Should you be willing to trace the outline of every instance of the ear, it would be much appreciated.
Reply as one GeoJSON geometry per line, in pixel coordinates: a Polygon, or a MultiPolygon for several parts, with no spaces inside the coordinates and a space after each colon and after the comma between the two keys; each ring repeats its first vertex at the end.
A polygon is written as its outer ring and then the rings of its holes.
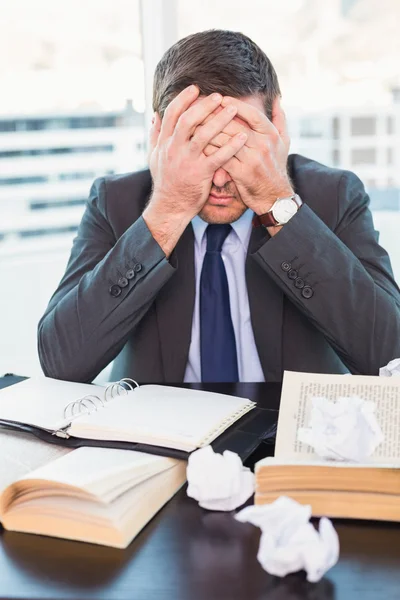
{"type": "Polygon", "coordinates": [[[153,116],[151,130],[150,128],[149,137],[149,153],[151,154],[157,144],[158,138],[160,133],[161,125],[161,119],[158,113],[156,111],[153,116]]]}
{"type": "Polygon", "coordinates": [[[272,111],[272,122],[279,134],[281,138],[285,145],[287,152],[289,152],[290,140],[287,128],[286,116],[280,102],[280,96],[277,96],[273,102],[272,111]]]}

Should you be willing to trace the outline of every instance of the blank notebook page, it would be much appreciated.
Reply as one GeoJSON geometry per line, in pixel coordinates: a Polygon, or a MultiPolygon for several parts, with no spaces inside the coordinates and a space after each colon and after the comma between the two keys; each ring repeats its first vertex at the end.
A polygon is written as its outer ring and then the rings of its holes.
{"type": "Polygon", "coordinates": [[[87,384],[69,382],[43,377],[29,379],[8,387],[0,391],[0,419],[4,419],[53,430],[63,425],[64,421],[64,409],[69,402],[78,400],[87,395],[93,395],[104,396],[104,387],[87,384]]]}
{"type": "Polygon", "coordinates": [[[154,385],[146,385],[108,401],[106,406],[89,415],[83,415],[72,422],[69,433],[81,437],[92,437],[100,439],[125,439],[129,441],[138,441],[163,446],[171,445],[176,448],[190,446],[198,447],[210,442],[244,414],[254,407],[255,403],[242,398],[215,393],[154,385]]]}

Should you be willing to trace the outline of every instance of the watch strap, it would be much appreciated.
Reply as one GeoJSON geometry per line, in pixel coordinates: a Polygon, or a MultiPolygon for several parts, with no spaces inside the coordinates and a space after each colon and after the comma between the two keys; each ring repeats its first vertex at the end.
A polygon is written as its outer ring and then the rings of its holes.
{"type": "MultiPolygon", "coordinates": [[[[262,226],[265,227],[278,226],[279,224],[275,218],[273,214],[273,205],[268,212],[261,215],[255,215],[253,219],[253,226],[258,227],[262,226]]],[[[299,209],[302,204],[300,197],[296,194],[295,194],[289,198],[294,201],[299,209]]],[[[282,199],[281,198],[277,198],[276,202],[282,199]]]]}
{"type": "Polygon", "coordinates": [[[262,215],[255,215],[254,219],[258,222],[256,226],[262,226],[266,227],[275,226],[279,225],[273,215],[272,210],[271,210],[266,213],[262,215]]]}

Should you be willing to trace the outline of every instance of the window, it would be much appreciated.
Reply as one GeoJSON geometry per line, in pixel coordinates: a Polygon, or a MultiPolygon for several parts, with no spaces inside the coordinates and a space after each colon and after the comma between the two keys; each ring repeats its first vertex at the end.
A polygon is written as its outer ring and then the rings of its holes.
{"type": "Polygon", "coordinates": [[[376,188],[375,186],[371,186],[369,190],[368,189],[371,200],[371,207],[373,211],[385,211],[386,213],[390,213],[397,212],[400,208],[400,195],[398,190],[388,188],[382,189],[376,188]]]}
{"type": "Polygon", "coordinates": [[[69,173],[62,173],[58,174],[58,178],[61,182],[62,181],[85,180],[91,180],[96,176],[95,172],[71,172],[69,173]]]}
{"type": "Polygon", "coordinates": [[[351,136],[368,136],[376,134],[376,117],[353,117],[351,120],[351,136]]]}
{"type": "Polygon", "coordinates": [[[332,165],[336,167],[339,166],[340,162],[340,153],[339,149],[335,148],[337,149],[333,149],[332,161],[332,165]]]}
{"type": "Polygon", "coordinates": [[[400,102],[400,87],[392,87],[392,97],[393,101],[395,104],[399,104],[400,102]]]}
{"type": "Polygon", "coordinates": [[[320,121],[316,119],[310,118],[302,118],[300,125],[300,136],[306,138],[321,138],[323,135],[322,125],[320,121]]]}
{"type": "Polygon", "coordinates": [[[41,200],[43,201],[37,200],[30,204],[30,209],[33,210],[56,209],[59,209],[72,206],[83,206],[87,200],[84,198],[79,198],[77,199],[69,199],[47,200],[41,200]]]}
{"type": "Polygon", "coordinates": [[[335,116],[332,121],[332,134],[334,139],[336,140],[340,138],[340,121],[338,117],[336,116],[335,116]]]}
{"type": "Polygon", "coordinates": [[[44,156],[68,154],[79,154],[92,153],[113,152],[113,145],[109,144],[110,145],[94,146],[60,147],[31,149],[11,150],[0,151],[0,159],[5,158],[13,158],[33,156],[44,156]]]}
{"type": "Polygon", "coordinates": [[[60,227],[54,227],[46,229],[45,228],[34,230],[36,229],[31,229],[24,231],[19,232],[20,238],[26,238],[48,236],[52,236],[56,234],[67,233],[72,233],[76,232],[78,227],[73,225],[74,226],[60,227]]]}
{"type": "Polygon", "coordinates": [[[41,372],[36,353],[36,331],[37,323],[64,272],[73,239],[82,216],[92,182],[97,177],[141,168],[145,165],[144,80],[139,0],[70,0],[61,4],[50,0],[13,0],[2,5],[0,31],[0,281],[7,281],[18,272],[24,272],[24,285],[17,294],[0,297],[0,374],[10,370],[30,375],[41,372]],[[19,322],[23,313],[24,327],[19,322]]]}
{"type": "Polygon", "coordinates": [[[356,148],[351,150],[351,161],[354,166],[363,165],[374,165],[376,162],[376,149],[372,148],[356,148]]]}
{"type": "Polygon", "coordinates": [[[394,117],[392,116],[388,116],[387,119],[387,134],[391,135],[395,133],[394,117]]]}
{"type": "Polygon", "coordinates": [[[35,175],[37,176],[16,177],[0,178],[0,186],[21,185],[47,183],[49,177],[45,176],[35,175]]]}

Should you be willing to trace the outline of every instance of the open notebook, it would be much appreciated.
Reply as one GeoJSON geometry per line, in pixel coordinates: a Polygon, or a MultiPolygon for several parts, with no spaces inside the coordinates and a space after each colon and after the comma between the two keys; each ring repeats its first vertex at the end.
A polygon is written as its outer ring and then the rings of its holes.
{"type": "Polygon", "coordinates": [[[177,457],[186,457],[173,451],[189,452],[211,443],[234,423],[255,407],[255,403],[243,398],[221,394],[156,385],[139,386],[130,380],[125,380],[107,387],[67,382],[43,377],[26,380],[0,391],[0,426],[31,432],[45,440],[74,446],[73,439],[84,440],[87,446],[90,440],[99,442],[92,445],[106,445],[102,442],[114,443],[114,447],[129,448],[129,444],[141,444],[136,449],[177,457]]]}
{"type": "Polygon", "coordinates": [[[124,548],[184,483],[186,478],[186,462],[139,452],[100,448],[80,448],[72,450],[44,443],[32,436],[8,431],[0,431],[0,521],[7,530],[46,535],[124,548]]]}

